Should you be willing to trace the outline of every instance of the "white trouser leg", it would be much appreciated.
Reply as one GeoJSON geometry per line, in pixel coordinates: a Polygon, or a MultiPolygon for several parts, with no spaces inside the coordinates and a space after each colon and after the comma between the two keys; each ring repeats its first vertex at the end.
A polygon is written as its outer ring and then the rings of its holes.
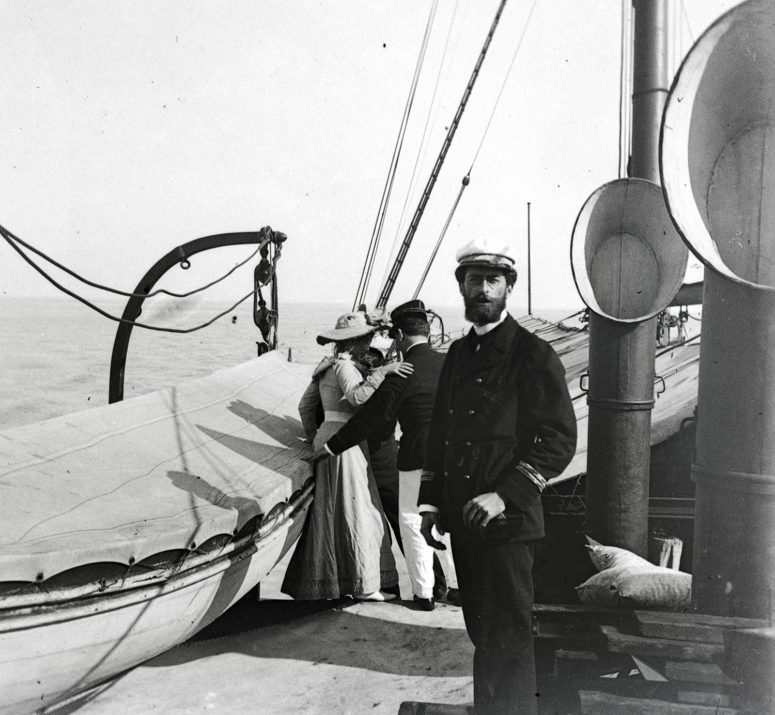
{"type": "Polygon", "coordinates": [[[436,553],[439,559],[445,575],[447,588],[458,588],[458,582],[451,549],[451,541],[448,532],[443,536],[439,535],[434,527],[433,532],[435,537],[447,546],[446,550],[437,550],[436,553]]]}
{"type": "Polygon", "coordinates": [[[421,469],[409,471],[399,471],[399,523],[404,549],[404,554],[414,595],[423,598],[432,598],[434,582],[433,565],[433,548],[426,543],[420,531],[421,521],[417,506],[421,477],[421,469]]]}

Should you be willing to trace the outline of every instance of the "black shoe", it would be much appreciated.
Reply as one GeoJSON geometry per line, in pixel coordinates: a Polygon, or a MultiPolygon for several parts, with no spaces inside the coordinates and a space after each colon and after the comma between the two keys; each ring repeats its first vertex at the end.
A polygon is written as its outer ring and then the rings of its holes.
{"type": "Polygon", "coordinates": [[[461,606],[461,599],[459,589],[455,588],[449,588],[445,598],[445,602],[451,605],[457,606],[461,606]]]}
{"type": "Polygon", "coordinates": [[[435,608],[435,603],[433,598],[423,598],[414,595],[413,600],[420,610],[429,611],[433,611],[435,608]]]}
{"type": "Polygon", "coordinates": [[[448,589],[447,589],[446,585],[435,585],[433,589],[433,598],[437,601],[443,601],[446,597],[448,589]]]}

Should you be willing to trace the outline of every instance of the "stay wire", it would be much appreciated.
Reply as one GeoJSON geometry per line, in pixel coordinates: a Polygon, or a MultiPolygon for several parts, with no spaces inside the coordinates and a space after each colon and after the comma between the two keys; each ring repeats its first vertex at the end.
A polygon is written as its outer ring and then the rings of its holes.
{"type": "MultiPolygon", "coordinates": [[[[459,3],[455,2],[454,10],[451,15],[441,59],[439,64],[440,70],[437,75],[422,136],[407,190],[405,195],[400,217],[396,225],[396,229],[389,256],[382,278],[383,285],[387,279],[402,231],[402,226],[405,220],[410,198],[416,187],[416,179],[419,166],[425,159],[429,145],[427,140],[429,128],[434,121],[438,111],[437,98],[443,72],[441,70],[446,64],[446,59],[449,53],[450,41],[453,29],[459,8],[459,3]],[[434,115],[433,122],[430,120],[434,115]]],[[[456,37],[453,46],[458,44],[463,27],[462,21],[456,37]]],[[[449,72],[447,72],[444,81],[445,85],[449,77],[449,72]]]]}
{"type": "Polygon", "coordinates": [[[533,0],[531,7],[522,29],[508,68],[479,143],[467,173],[463,179],[457,196],[450,211],[420,280],[415,291],[414,298],[418,295],[425,281],[454,215],[458,207],[465,189],[470,183],[471,174],[485,141],[494,117],[520,50],[538,0],[533,0]]]}
{"type": "Polygon", "coordinates": [[[461,200],[463,193],[470,182],[470,173],[463,180],[457,196],[447,218],[422,275],[414,292],[413,299],[417,299],[445,236],[455,212],[461,200]]]}
{"type": "Polygon", "coordinates": [[[530,10],[524,24],[514,51],[507,71],[494,104],[480,142],[470,166],[468,173],[470,175],[484,143],[501,99],[520,50],[538,0],[533,0],[530,10]]]}
{"type": "MultiPolygon", "coordinates": [[[[132,325],[136,327],[154,331],[185,334],[197,331],[207,327],[231,312],[242,303],[255,294],[252,290],[227,309],[206,322],[190,328],[175,328],[151,325],[121,318],[107,312],[81,296],[63,286],[50,276],[28,256],[12,241],[8,241],[9,245],[35,270],[54,286],[62,292],[80,302],[104,317],[112,321],[132,325]]],[[[3,229],[0,233],[7,239],[3,229]]]]}
{"type": "Polygon", "coordinates": [[[380,209],[378,229],[372,239],[373,245],[365,272],[365,276],[360,296],[360,302],[364,301],[366,296],[373,271],[374,264],[381,239],[388,206],[391,197],[396,175],[410,116],[419,82],[432,27],[438,7],[438,0],[434,0],[428,19],[409,94],[400,132],[400,143],[395,151],[389,177],[389,189],[383,199],[380,209]]]}
{"type": "Polygon", "coordinates": [[[632,42],[630,42],[631,28],[631,4],[628,0],[624,0],[622,4],[621,21],[620,52],[620,84],[619,107],[619,142],[618,165],[618,178],[626,176],[629,156],[630,140],[630,106],[629,102],[631,94],[629,90],[631,82],[631,60],[630,55],[632,42]]]}
{"type": "Polygon", "coordinates": [[[680,5],[682,12],[690,37],[690,41],[694,42],[695,35],[694,33],[684,0],[681,0],[680,5]]]}
{"type": "Polygon", "coordinates": [[[255,257],[260,252],[260,246],[256,248],[250,256],[238,263],[222,276],[211,282],[186,293],[178,293],[164,289],[158,289],[147,294],[140,294],[127,292],[94,282],[82,276],[58,262],[40,250],[23,240],[7,229],[0,225],[0,233],[7,242],[15,241],[56,267],[88,286],[126,297],[143,297],[147,298],[162,294],[178,298],[186,298],[210,288],[224,280],[255,257]]]}
{"type": "Polygon", "coordinates": [[[402,150],[409,119],[430,35],[438,4],[438,0],[434,0],[427,22],[422,44],[418,57],[410,90],[405,107],[383,193],[367,251],[367,255],[360,277],[353,308],[354,309],[365,299],[379,243],[387,209],[395,178],[398,163],[402,150]]]}

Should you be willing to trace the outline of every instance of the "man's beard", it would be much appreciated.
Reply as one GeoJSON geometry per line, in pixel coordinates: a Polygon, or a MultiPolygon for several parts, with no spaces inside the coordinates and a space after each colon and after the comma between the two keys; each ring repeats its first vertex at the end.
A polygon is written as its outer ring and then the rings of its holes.
{"type": "Polygon", "coordinates": [[[506,297],[484,299],[481,295],[474,297],[470,297],[464,294],[465,315],[465,319],[474,324],[479,326],[495,322],[499,319],[506,306],[506,297]]]}

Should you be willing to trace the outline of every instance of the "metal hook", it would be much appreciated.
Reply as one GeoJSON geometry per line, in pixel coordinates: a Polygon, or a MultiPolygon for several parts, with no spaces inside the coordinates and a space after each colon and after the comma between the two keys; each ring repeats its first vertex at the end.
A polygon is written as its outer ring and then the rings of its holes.
{"type": "Polygon", "coordinates": [[[179,264],[182,269],[185,270],[189,269],[191,265],[187,255],[184,251],[182,246],[177,247],[177,254],[179,257],[179,264]]]}

